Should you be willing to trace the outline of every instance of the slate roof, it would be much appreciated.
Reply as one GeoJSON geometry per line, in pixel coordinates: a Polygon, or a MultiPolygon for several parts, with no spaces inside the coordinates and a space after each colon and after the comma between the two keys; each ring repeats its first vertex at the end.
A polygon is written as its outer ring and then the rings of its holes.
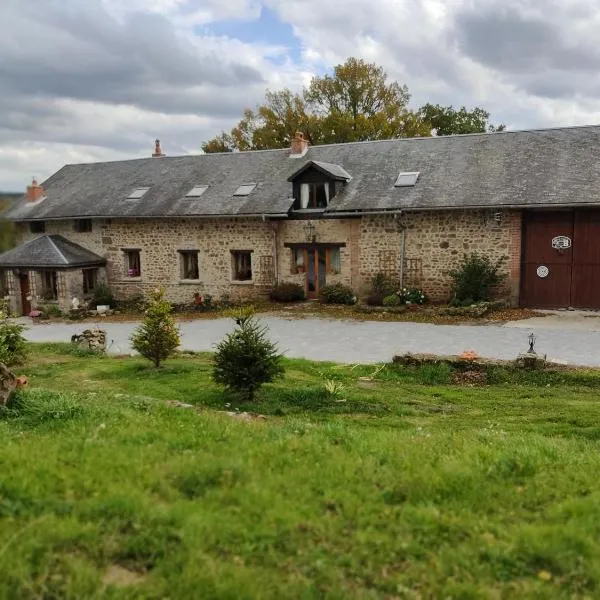
{"type": "Polygon", "coordinates": [[[0,254],[0,268],[48,268],[57,269],[104,265],[106,260],[92,252],[68,240],[60,235],[42,235],[15,248],[0,254]]]}
{"type": "Polygon", "coordinates": [[[156,158],[66,166],[43,183],[48,198],[35,204],[19,201],[7,215],[14,220],[90,217],[286,216],[292,205],[292,186],[287,179],[311,160],[340,168],[352,178],[330,202],[327,214],[403,210],[517,207],[552,207],[600,204],[600,125],[554,129],[353,143],[310,147],[302,158],[289,158],[289,149],[279,150],[156,158]],[[419,180],[414,187],[395,188],[394,184],[400,171],[420,171],[419,180]],[[257,181],[257,187],[249,196],[232,196],[239,185],[257,181]],[[135,187],[151,187],[142,199],[133,201],[124,199],[135,187]],[[196,185],[210,185],[200,198],[186,199],[184,195],[196,185]]]}

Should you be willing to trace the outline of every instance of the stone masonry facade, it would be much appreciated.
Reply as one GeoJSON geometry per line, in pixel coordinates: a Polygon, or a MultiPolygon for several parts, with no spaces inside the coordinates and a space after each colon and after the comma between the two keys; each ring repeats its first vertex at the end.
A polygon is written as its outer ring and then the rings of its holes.
{"type": "MultiPolygon", "coordinates": [[[[98,281],[106,280],[116,297],[125,299],[141,295],[158,286],[165,287],[168,299],[177,303],[191,303],[195,293],[212,295],[216,299],[225,295],[234,300],[266,295],[277,280],[304,283],[305,273],[294,273],[292,249],[285,244],[306,244],[306,220],[216,219],[100,219],[94,220],[91,232],[75,233],[73,221],[47,221],[45,231],[49,234],[59,234],[107,259],[106,270],[98,269],[98,281]],[[236,282],[233,277],[233,252],[251,252],[252,280],[236,282]],[[197,251],[199,278],[194,280],[182,279],[182,251],[197,251]],[[128,276],[127,250],[139,251],[141,272],[139,277],[128,276]]],[[[505,212],[499,216],[477,211],[431,211],[354,218],[313,220],[315,242],[340,245],[340,273],[327,274],[327,283],[342,283],[352,287],[359,295],[368,295],[370,280],[377,272],[384,272],[404,281],[404,285],[422,287],[433,302],[447,301],[451,292],[448,271],[456,265],[465,253],[476,252],[496,260],[505,256],[504,270],[507,278],[500,295],[518,304],[521,243],[521,213],[505,212]]],[[[60,308],[67,308],[73,296],[83,297],[81,270],[59,272],[60,308]]],[[[19,225],[21,242],[35,237],[25,222],[19,225]]],[[[9,275],[9,293],[17,299],[19,291],[14,275],[9,275]]],[[[30,273],[32,293],[39,288],[38,274],[30,273]]]]}

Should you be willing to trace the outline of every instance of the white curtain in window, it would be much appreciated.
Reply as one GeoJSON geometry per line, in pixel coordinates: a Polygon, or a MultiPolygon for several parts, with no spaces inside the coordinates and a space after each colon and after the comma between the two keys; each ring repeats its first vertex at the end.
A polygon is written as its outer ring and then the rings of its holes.
{"type": "Polygon", "coordinates": [[[329,182],[324,184],[325,194],[327,204],[329,204],[330,194],[330,186],[329,182]]]}
{"type": "Polygon", "coordinates": [[[301,196],[300,200],[301,208],[304,209],[308,208],[310,193],[310,188],[309,184],[303,183],[300,188],[301,196]]]}

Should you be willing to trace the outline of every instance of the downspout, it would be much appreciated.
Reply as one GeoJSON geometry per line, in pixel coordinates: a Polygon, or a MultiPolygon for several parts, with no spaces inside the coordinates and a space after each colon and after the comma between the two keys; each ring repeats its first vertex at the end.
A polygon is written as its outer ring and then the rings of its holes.
{"type": "MultiPolygon", "coordinates": [[[[279,237],[279,227],[277,221],[272,221],[271,223],[274,234],[274,275],[275,285],[278,285],[279,281],[278,273],[279,271],[278,257],[279,237]]],[[[263,221],[265,220],[265,216],[263,214],[263,221]]]]}
{"type": "Polygon", "coordinates": [[[397,221],[397,225],[400,229],[400,236],[399,269],[399,279],[400,289],[403,289],[404,285],[404,275],[405,253],[406,227],[402,224],[401,219],[402,215],[402,211],[394,214],[394,220],[397,221]]]}

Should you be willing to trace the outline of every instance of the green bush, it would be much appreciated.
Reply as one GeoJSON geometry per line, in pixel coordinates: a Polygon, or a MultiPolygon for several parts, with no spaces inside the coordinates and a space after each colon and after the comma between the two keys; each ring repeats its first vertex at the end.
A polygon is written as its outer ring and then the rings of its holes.
{"type": "Polygon", "coordinates": [[[278,351],[277,346],[267,338],[267,327],[261,324],[255,317],[251,306],[233,311],[232,316],[236,323],[236,328],[223,339],[217,346],[213,361],[213,378],[216,383],[223,385],[231,391],[238,394],[245,400],[252,401],[256,392],[265,383],[270,383],[283,374],[282,356],[278,351]]]}
{"type": "Polygon", "coordinates": [[[38,307],[40,311],[44,317],[54,317],[59,318],[63,316],[63,314],[58,305],[54,304],[45,304],[38,307]]]}
{"type": "Polygon", "coordinates": [[[398,294],[394,293],[383,298],[383,306],[388,307],[395,307],[399,306],[403,304],[403,300],[402,299],[398,294]]]}
{"type": "Polygon", "coordinates": [[[8,309],[5,302],[0,308],[0,361],[8,366],[20,364],[25,360],[27,353],[26,346],[26,342],[22,334],[25,329],[25,326],[10,321],[8,309]]]}
{"type": "Polygon", "coordinates": [[[507,258],[505,256],[493,263],[490,258],[473,253],[469,255],[465,254],[458,268],[451,270],[449,274],[453,281],[452,286],[452,297],[451,304],[456,305],[468,305],[489,300],[490,288],[499,284],[505,279],[505,275],[499,273],[500,269],[507,258]]]}
{"type": "Polygon", "coordinates": [[[371,279],[371,295],[373,296],[380,297],[383,301],[383,298],[390,296],[396,292],[398,288],[398,286],[392,278],[384,273],[378,273],[371,279]]]}
{"type": "Polygon", "coordinates": [[[352,289],[340,283],[329,285],[323,287],[320,293],[322,299],[325,303],[336,304],[344,304],[348,305],[355,304],[357,299],[352,289]]]}
{"type": "Polygon", "coordinates": [[[164,299],[164,290],[158,289],[151,292],[148,304],[142,324],[135,330],[131,338],[133,348],[144,357],[153,362],[155,367],[159,367],[162,362],[171,356],[180,343],[179,329],[174,322],[171,316],[172,308],[169,302],[164,299]]]}
{"type": "Polygon", "coordinates": [[[114,308],[116,304],[113,294],[109,287],[104,283],[99,283],[95,287],[92,298],[90,301],[90,308],[95,309],[99,305],[107,305],[111,307],[109,308],[114,308]]]}
{"type": "Polygon", "coordinates": [[[303,301],[305,298],[304,288],[298,284],[290,282],[281,282],[270,292],[270,300],[278,302],[290,302],[303,301]]]}

